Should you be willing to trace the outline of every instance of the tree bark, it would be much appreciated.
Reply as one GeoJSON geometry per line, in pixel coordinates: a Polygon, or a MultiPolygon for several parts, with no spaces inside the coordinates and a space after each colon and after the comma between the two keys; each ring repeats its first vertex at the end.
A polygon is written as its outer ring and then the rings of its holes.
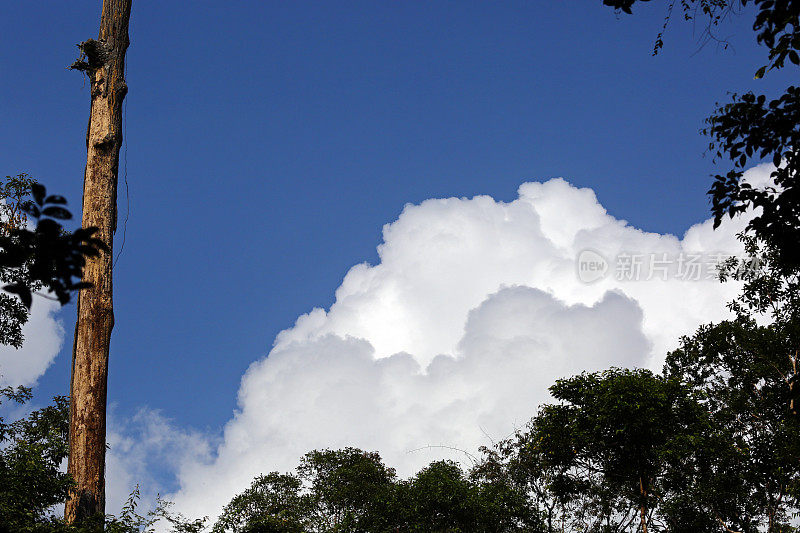
{"type": "Polygon", "coordinates": [[[643,482],[642,476],[640,476],[640,491],[642,498],[642,502],[640,506],[641,520],[641,525],[642,533],[648,533],[647,527],[646,512],[646,500],[647,494],[644,487],[643,482]]]}
{"type": "Polygon", "coordinates": [[[73,351],[71,386],[68,472],[76,482],[66,501],[65,516],[68,523],[79,522],[105,513],[104,475],[106,444],[106,408],[108,361],[111,332],[114,324],[112,289],[113,234],[116,228],[116,206],[119,153],[122,142],[122,103],[127,92],[124,76],[124,58],[129,44],[128,27],[132,0],[103,0],[99,39],[90,39],[79,45],[85,57],[75,63],[72,68],[85,71],[90,79],[91,103],[87,137],[87,161],[84,178],[82,227],[99,227],[96,236],[107,244],[110,251],[87,259],[83,280],[93,285],[81,291],[78,298],[78,312],[73,351]]]}

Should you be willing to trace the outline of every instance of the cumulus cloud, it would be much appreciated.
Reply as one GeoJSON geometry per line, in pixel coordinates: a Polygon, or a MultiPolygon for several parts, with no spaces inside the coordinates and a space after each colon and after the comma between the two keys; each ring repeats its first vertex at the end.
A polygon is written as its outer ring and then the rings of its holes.
{"type": "MultiPolygon", "coordinates": [[[[734,297],[739,287],[714,280],[710,260],[742,251],[734,235],[743,229],[744,220],[729,221],[714,232],[710,221],[690,227],[682,237],[644,232],[608,214],[590,189],[577,189],[560,178],[541,183],[523,183],[516,200],[506,203],[487,197],[435,199],[406,207],[398,219],[384,227],[378,265],[358,264],[350,270],[336,292],[336,300],[329,310],[315,309],[297,319],[295,325],[279,334],[269,355],[253,363],[242,378],[236,411],[213,454],[196,454],[176,467],[179,489],[172,496],[178,510],[190,516],[215,515],[233,494],[242,490],[261,472],[292,469],[302,453],[315,448],[353,446],[377,451],[404,476],[437,457],[464,458],[448,446],[472,452],[491,438],[502,438],[527,421],[548,397],[546,388],[560,377],[615,366],[660,368],[667,351],[700,324],[726,317],[725,303],[734,297]],[[590,284],[582,280],[578,259],[586,249],[605,264],[604,274],[590,284]]],[[[751,174],[768,173],[770,169],[758,167],[751,174]]]]}
{"type": "Polygon", "coordinates": [[[106,457],[106,499],[108,503],[107,512],[117,513],[137,485],[140,491],[140,509],[153,509],[158,493],[158,487],[164,488],[169,486],[171,480],[158,477],[157,472],[179,471],[188,464],[203,461],[207,462],[210,455],[210,444],[207,437],[196,432],[178,429],[173,422],[165,418],[160,412],[143,408],[130,418],[118,417],[112,405],[109,415],[107,437],[109,447],[106,457]]]}
{"type": "Polygon", "coordinates": [[[8,346],[0,345],[0,387],[4,386],[33,385],[52,363],[61,348],[64,338],[64,329],[56,314],[61,307],[58,303],[50,300],[35,297],[28,322],[24,325],[22,330],[25,340],[22,347],[18,349],[8,346]]]}

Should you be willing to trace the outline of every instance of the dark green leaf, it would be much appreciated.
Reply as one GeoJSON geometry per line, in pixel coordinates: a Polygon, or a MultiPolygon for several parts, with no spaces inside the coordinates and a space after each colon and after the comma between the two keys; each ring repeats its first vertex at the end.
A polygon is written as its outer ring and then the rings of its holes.
{"type": "Polygon", "coordinates": [[[54,206],[50,206],[52,207],[47,207],[42,210],[43,215],[57,219],[63,220],[67,220],[72,218],[71,213],[66,209],[62,207],[54,206]]]}
{"type": "Polygon", "coordinates": [[[13,294],[17,294],[22,302],[26,307],[26,308],[30,309],[32,304],[32,296],[30,290],[30,288],[25,285],[20,283],[5,285],[3,288],[5,291],[13,294]]]}
{"type": "Polygon", "coordinates": [[[43,202],[46,195],[46,188],[42,185],[38,183],[31,183],[31,193],[35,201],[39,206],[43,205],[43,202]]]}
{"type": "Polygon", "coordinates": [[[44,200],[44,204],[59,204],[63,205],[67,204],[67,200],[63,196],[57,195],[53,195],[46,197],[44,200]]]}

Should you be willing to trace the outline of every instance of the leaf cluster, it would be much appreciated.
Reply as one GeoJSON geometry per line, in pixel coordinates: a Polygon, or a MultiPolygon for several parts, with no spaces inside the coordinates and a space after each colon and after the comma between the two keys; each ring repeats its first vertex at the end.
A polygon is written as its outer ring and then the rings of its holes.
{"type": "Polygon", "coordinates": [[[721,107],[706,121],[707,127],[702,131],[713,139],[709,146],[718,158],[728,158],[734,166],[726,175],[715,175],[710,191],[715,228],[726,215],[733,217],[752,209],[757,209],[754,218],[749,222],[748,229],[761,238],[780,254],[780,260],[789,269],[800,266],[800,251],[797,245],[800,240],[800,183],[798,179],[800,168],[800,156],[796,150],[800,143],[800,88],[791,86],[778,98],[768,101],[764,95],[745,94],[741,96],[734,95],[732,102],[721,107]],[[758,188],[742,180],[745,166],[765,157],[777,167],[771,174],[772,185],[758,188]]]}
{"type": "Polygon", "coordinates": [[[796,403],[800,395],[800,388],[796,387],[800,338],[800,307],[797,272],[787,273],[779,252],[751,236],[742,236],[750,258],[742,262],[730,261],[722,268],[722,279],[732,278],[743,282],[743,293],[729,306],[735,314],[734,319],[703,326],[692,336],[683,338],[679,348],[667,356],[664,373],[682,379],[698,394],[702,394],[715,432],[725,444],[715,447],[715,455],[707,459],[710,467],[692,489],[703,506],[730,529],[745,531],[794,531],[793,521],[800,509],[800,419],[796,403]]]}
{"type": "MultiPolygon", "coordinates": [[[[36,531],[55,520],[50,511],[53,506],[64,501],[72,483],[71,478],[60,470],[60,465],[67,455],[67,443],[69,411],[67,398],[60,396],[54,398],[54,404],[32,412],[27,416],[8,424],[0,417],[0,531],[17,532],[36,531]]],[[[16,389],[8,388],[0,389],[0,402],[7,401],[23,404],[31,399],[30,389],[22,387],[16,389]]]]}
{"type": "Polygon", "coordinates": [[[693,462],[696,449],[709,446],[704,437],[709,423],[699,401],[680,380],[658,376],[646,370],[611,369],[600,373],[586,373],[558,382],[549,389],[558,403],[544,405],[524,430],[487,453],[482,469],[489,463],[504,472],[508,479],[527,495],[530,505],[543,519],[541,530],[549,533],[557,531],[634,531],[644,521],[650,530],[674,522],[675,514],[669,507],[678,508],[686,489],[685,466],[693,462]]]}
{"type": "Polygon", "coordinates": [[[393,469],[386,467],[377,453],[351,448],[336,450],[314,450],[303,457],[295,473],[282,474],[275,472],[257,477],[248,489],[231,500],[214,526],[213,532],[256,533],[411,532],[433,532],[522,531],[520,517],[510,511],[508,491],[499,483],[486,481],[477,474],[470,475],[454,462],[440,461],[432,463],[408,480],[398,480],[393,469]]]}
{"type": "MultiPolygon", "coordinates": [[[[787,59],[796,65],[800,63],[800,1],[796,0],[679,0],[684,20],[696,20],[701,17],[706,17],[707,25],[704,35],[711,36],[711,28],[718,25],[729,16],[750,5],[754,6],[756,11],[753,26],[757,42],[767,47],[769,63],[757,70],[755,77],[760,79],[768,70],[784,68],[787,59]]],[[[652,0],[603,0],[603,4],[623,13],[631,14],[634,3],[650,2],[652,0]]],[[[669,0],[665,28],[670,19],[676,0],[669,0]]],[[[663,47],[662,32],[658,34],[654,55],[663,47]]]]}
{"type": "Polygon", "coordinates": [[[34,182],[31,186],[32,201],[24,205],[24,212],[38,223],[33,230],[23,227],[14,227],[6,234],[0,235],[0,272],[25,269],[29,281],[16,281],[3,287],[8,292],[18,295],[27,309],[32,303],[32,284],[40,284],[48,289],[62,305],[69,301],[73,292],[88,287],[89,283],[81,281],[87,257],[98,256],[102,251],[109,252],[108,246],[101,240],[92,236],[97,232],[97,228],[80,228],[72,232],[65,231],[60,221],[70,219],[72,214],[64,207],[66,200],[60,196],[47,194],[44,186],[34,182]]]}
{"type": "MultiPolygon", "coordinates": [[[[24,209],[30,195],[31,186],[37,182],[25,173],[12,176],[6,176],[4,180],[0,181],[0,235],[8,236],[16,229],[23,227],[27,224],[27,217],[24,209]]],[[[28,308],[16,296],[0,291],[0,344],[20,348],[24,340],[22,328],[29,318],[28,308]]],[[[0,272],[0,280],[3,284],[14,283],[22,283],[30,286],[32,290],[37,290],[41,287],[31,282],[25,267],[0,272]]]]}

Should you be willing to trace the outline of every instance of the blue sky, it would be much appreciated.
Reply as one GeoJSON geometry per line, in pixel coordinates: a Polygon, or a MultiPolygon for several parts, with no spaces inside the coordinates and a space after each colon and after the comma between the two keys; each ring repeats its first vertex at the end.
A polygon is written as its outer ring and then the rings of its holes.
{"type": "MultiPolygon", "coordinates": [[[[698,134],[703,119],[728,92],[755,89],[773,93],[789,84],[788,74],[752,80],[765,55],[755,44],[748,16],[735,19],[719,31],[733,43],[729,50],[696,44],[700,30],[676,18],[666,32],[664,52],[653,58],[650,52],[666,11],[661,2],[640,7],[634,17],[616,15],[597,1],[527,2],[135,2],[127,64],[126,141],[121,164],[131,194],[124,249],[115,270],[115,325],[110,366],[109,399],[123,417],[144,406],[160,410],[180,426],[216,432],[231,417],[241,376],[252,362],[267,354],[277,334],[315,306],[329,307],[347,269],[360,262],[376,263],[382,226],[396,219],[405,205],[431,198],[485,195],[511,202],[522,182],[562,176],[576,186],[590,187],[610,214],[646,231],[681,235],[688,227],[709,217],[706,192],[714,165],[703,153],[708,141],[698,134]]],[[[97,34],[100,1],[4,2],[0,7],[0,30],[4,44],[0,56],[0,172],[28,172],[80,208],[89,91],[79,74],[65,69],[78,55],[74,44],[97,34]]],[[[68,391],[70,334],[63,351],[37,385],[37,395],[48,396],[68,391]]],[[[60,313],[67,333],[73,328],[75,310],[72,304],[60,313]]],[[[120,245],[126,211],[125,183],[120,182],[120,245]]]]}

